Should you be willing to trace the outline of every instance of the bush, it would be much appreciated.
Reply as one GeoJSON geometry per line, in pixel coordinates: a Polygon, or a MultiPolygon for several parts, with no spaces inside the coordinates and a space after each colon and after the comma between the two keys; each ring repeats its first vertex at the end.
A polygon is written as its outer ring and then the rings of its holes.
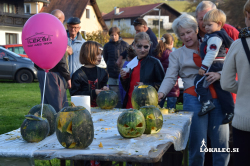
{"type": "Polygon", "coordinates": [[[89,40],[98,42],[99,43],[104,46],[104,44],[106,44],[109,40],[109,36],[107,32],[102,31],[98,30],[100,31],[95,31],[86,33],[86,38],[82,33],[82,37],[86,40],[89,41],[89,40]]]}

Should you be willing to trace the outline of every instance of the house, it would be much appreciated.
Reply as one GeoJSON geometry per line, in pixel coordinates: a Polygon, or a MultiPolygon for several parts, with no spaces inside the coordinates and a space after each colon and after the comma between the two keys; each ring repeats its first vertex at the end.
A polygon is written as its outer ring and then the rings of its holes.
{"type": "Polygon", "coordinates": [[[100,11],[98,6],[96,0],[51,0],[50,4],[49,5],[42,8],[41,12],[51,13],[54,9],[59,9],[63,11],[65,15],[65,21],[66,21],[71,17],[78,17],[81,21],[80,27],[81,26],[80,32],[84,34],[86,34],[86,32],[98,31],[99,30],[103,31],[107,31],[108,29],[103,19],[102,14],[100,11]]]}
{"type": "Polygon", "coordinates": [[[172,21],[180,15],[180,13],[168,5],[164,3],[159,3],[155,4],[152,4],[140,6],[127,7],[123,8],[115,7],[115,9],[109,13],[103,16],[103,20],[104,19],[107,26],[116,26],[120,28],[120,29],[124,29],[134,35],[135,31],[132,24],[135,19],[139,17],[140,17],[144,18],[150,28],[159,28],[159,17],[160,19],[160,27],[167,30],[167,29],[171,29],[172,21]]]}
{"type": "Polygon", "coordinates": [[[20,44],[22,43],[21,38],[22,30],[25,23],[28,19],[30,17],[34,14],[38,13],[42,7],[47,5],[48,3],[49,5],[49,0],[1,0],[0,5],[0,45],[13,44],[20,44]]]}

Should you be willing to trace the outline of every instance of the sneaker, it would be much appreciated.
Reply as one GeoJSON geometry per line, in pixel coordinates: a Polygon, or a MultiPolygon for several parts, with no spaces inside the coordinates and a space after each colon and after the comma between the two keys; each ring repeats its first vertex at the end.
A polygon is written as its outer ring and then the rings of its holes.
{"type": "Polygon", "coordinates": [[[198,114],[198,116],[202,116],[208,113],[208,112],[213,110],[214,108],[215,110],[215,107],[213,103],[208,100],[207,102],[203,102],[202,109],[201,110],[198,114]]]}
{"type": "Polygon", "coordinates": [[[231,123],[234,116],[234,114],[232,113],[228,113],[230,114],[227,114],[225,118],[222,122],[222,124],[226,124],[231,123]]]}

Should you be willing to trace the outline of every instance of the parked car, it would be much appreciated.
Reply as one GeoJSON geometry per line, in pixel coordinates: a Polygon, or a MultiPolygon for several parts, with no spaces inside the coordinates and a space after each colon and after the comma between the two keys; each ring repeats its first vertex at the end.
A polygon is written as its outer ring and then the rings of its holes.
{"type": "Polygon", "coordinates": [[[37,79],[37,70],[34,66],[34,64],[29,58],[25,58],[20,56],[17,54],[6,49],[2,47],[0,47],[0,79],[7,79],[16,80],[16,82],[21,83],[30,83],[36,79],[37,79]]]}
{"type": "Polygon", "coordinates": [[[23,48],[22,44],[10,44],[8,45],[2,45],[2,47],[3,47],[13,52],[14,52],[19,55],[23,57],[29,58],[28,57],[25,52],[23,48]]]}

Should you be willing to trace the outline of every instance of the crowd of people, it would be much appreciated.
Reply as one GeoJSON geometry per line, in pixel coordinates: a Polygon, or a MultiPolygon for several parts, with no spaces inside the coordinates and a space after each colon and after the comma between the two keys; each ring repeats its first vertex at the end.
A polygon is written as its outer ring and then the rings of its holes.
{"type": "MultiPolygon", "coordinates": [[[[178,78],[182,79],[184,84],[183,103],[183,110],[194,113],[191,124],[188,148],[189,152],[189,166],[204,165],[205,157],[204,146],[201,150],[201,143],[211,142],[211,148],[220,148],[222,152],[212,152],[212,165],[217,166],[227,166],[230,158],[229,143],[229,123],[232,123],[234,148],[240,149],[234,155],[234,165],[248,165],[248,160],[250,144],[250,114],[247,100],[250,87],[250,78],[246,75],[250,70],[250,53],[249,49],[250,43],[250,4],[248,0],[243,8],[246,26],[239,31],[230,25],[226,24],[226,16],[224,12],[216,8],[215,4],[210,1],[201,1],[195,10],[195,17],[185,13],[181,15],[173,21],[172,29],[184,45],[173,52],[174,37],[168,33],[164,34],[158,42],[156,37],[143,18],[136,18],[133,23],[136,34],[131,45],[122,40],[119,28],[113,26],[109,31],[110,41],[103,46],[93,41],[85,41],[79,32],[80,28],[80,19],[72,17],[67,22],[68,47],[62,60],[47,75],[45,96],[44,103],[51,104],[57,112],[67,105],[66,91],[68,87],[71,96],[78,95],[91,95],[91,106],[96,107],[96,97],[101,91],[109,90],[109,85],[119,85],[122,108],[132,108],[131,98],[134,87],[143,84],[153,86],[158,93],[159,104],[162,108],[167,98],[167,108],[175,108],[177,99],[180,93],[178,85],[178,78]],[[107,65],[107,69],[99,68],[102,55],[107,65]]],[[[44,71],[39,69],[38,77],[41,94],[43,96],[44,71]]],[[[63,12],[57,9],[51,13],[63,22],[64,18],[63,12]]]]}

